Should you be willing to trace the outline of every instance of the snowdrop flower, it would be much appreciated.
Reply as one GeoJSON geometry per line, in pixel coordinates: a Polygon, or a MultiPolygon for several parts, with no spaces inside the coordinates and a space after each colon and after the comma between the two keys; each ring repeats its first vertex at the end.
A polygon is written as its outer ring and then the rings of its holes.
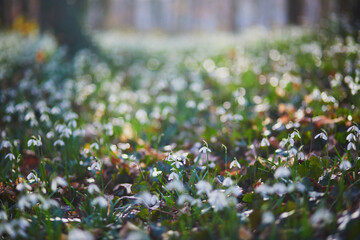
{"type": "Polygon", "coordinates": [[[28,147],[29,147],[33,145],[36,146],[37,142],[36,144],[36,140],[32,139],[30,139],[30,141],[29,139],[27,143],[28,147]]]}
{"type": "Polygon", "coordinates": [[[347,129],[347,132],[356,132],[358,136],[360,133],[360,131],[357,126],[354,125],[350,127],[347,129]]]}
{"type": "Polygon", "coordinates": [[[25,208],[29,208],[31,207],[40,200],[43,200],[43,196],[42,198],[39,194],[33,193],[22,196],[19,200],[18,203],[18,205],[19,209],[23,211],[25,208]]]}
{"type": "Polygon", "coordinates": [[[264,198],[268,198],[268,194],[269,195],[273,194],[273,189],[272,187],[267,185],[268,184],[262,184],[258,186],[255,189],[255,193],[261,194],[263,197],[264,198]]]}
{"type": "Polygon", "coordinates": [[[126,150],[130,148],[132,146],[128,143],[119,143],[118,146],[121,150],[126,150]]]}
{"type": "Polygon", "coordinates": [[[349,142],[347,146],[347,149],[349,152],[352,148],[355,152],[356,150],[356,146],[353,142],[349,142]]]}
{"type": "Polygon", "coordinates": [[[7,111],[5,112],[11,114],[15,113],[15,108],[13,104],[9,104],[11,105],[7,104],[9,105],[7,106],[5,111],[7,111]]]}
{"type": "Polygon", "coordinates": [[[288,143],[288,139],[284,138],[283,138],[279,144],[279,145],[281,148],[285,148],[286,144],[288,143]]]}
{"type": "Polygon", "coordinates": [[[86,231],[76,228],[74,228],[69,232],[67,240],[95,240],[94,236],[90,233],[91,232],[86,231]]]}
{"type": "Polygon", "coordinates": [[[97,150],[99,150],[99,146],[98,143],[95,142],[90,145],[90,149],[97,150]]]}
{"type": "Polygon", "coordinates": [[[297,191],[302,192],[302,193],[306,191],[307,190],[305,185],[303,183],[299,182],[297,182],[295,186],[296,186],[297,191]]]}
{"type": "Polygon", "coordinates": [[[38,182],[39,180],[39,178],[32,172],[28,174],[27,179],[28,181],[33,182],[38,182]]]}
{"type": "Polygon", "coordinates": [[[270,141],[269,143],[268,139],[264,138],[261,140],[260,146],[262,147],[266,147],[270,146],[270,141]]]}
{"type": "Polygon", "coordinates": [[[292,175],[291,174],[291,173],[289,169],[285,167],[280,167],[275,171],[274,176],[276,179],[281,178],[286,178],[292,175]]]}
{"type": "Polygon", "coordinates": [[[311,192],[308,192],[309,197],[309,201],[314,201],[324,196],[326,194],[319,192],[313,191],[309,191],[311,192]]]}
{"type": "Polygon", "coordinates": [[[266,225],[269,224],[273,223],[275,219],[274,215],[272,215],[274,214],[268,211],[267,211],[263,213],[262,216],[262,224],[266,225]]]}
{"type": "Polygon", "coordinates": [[[5,155],[5,159],[9,159],[10,161],[15,160],[15,157],[13,153],[9,153],[5,155]]]}
{"type": "Polygon", "coordinates": [[[113,129],[113,125],[110,123],[104,125],[104,129],[106,130],[106,135],[108,136],[112,136],[114,134],[113,129]]]}
{"type": "Polygon", "coordinates": [[[132,184],[128,183],[122,183],[124,184],[120,184],[120,186],[124,187],[126,191],[127,194],[131,194],[132,193],[131,186],[132,188],[132,184]]]}
{"type": "Polygon", "coordinates": [[[288,139],[289,145],[291,147],[293,147],[295,143],[294,139],[291,137],[288,139]]]}
{"type": "Polygon", "coordinates": [[[236,197],[238,197],[243,193],[243,189],[240,187],[236,185],[237,186],[232,186],[227,189],[225,193],[227,194],[225,195],[230,195],[230,194],[236,197]]]}
{"type": "Polygon", "coordinates": [[[72,120],[68,122],[68,127],[76,128],[77,126],[77,122],[74,120],[72,120]]]}
{"type": "Polygon", "coordinates": [[[339,166],[340,170],[346,171],[350,169],[352,167],[351,163],[347,160],[343,160],[340,164],[339,166]]]}
{"type": "Polygon", "coordinates": [[[29,113],[28,111],[24,117],[24,120],[27,121],[31,120],[35,120],[35,115],[33,111],[29,111],[29,113]]]}
{"type": "Polygon", "coordinates": [[[215,190],[211,192],[210,192],[208,201],[214,210],[216,212],[223,209],[223,208],[227,207],[228,203],[227,198],[224,192],[220,190],[215,190]]]}
{"type": "Polygon", "coordinates": [[[30,225],[27,220],[23,219],[25,218],[19,218],[21,219],[16,219],[12,220],[12,223],[10,223],[14,226],[18,225],[18,229],[16,229],[16,233],[17,235],[22,237],[23,238],[28,238],[28,237],[25,231],[28,226],[30,225]]]}
{"type": "Polygon", "coordinates": [[[295,131],[291,133],[290,138],[293,139],[295,138],[296,135],[300,140],[301,138],[301,137],[298,131],[299,130],[295,130],[295,131]]]}
{"type": "Polygon", "coordinates": [[[100,196],[96,197],[96,198],[92,200],[92,204],[93,206],[97,205],[102,208],[104,208],[108,206],[108,201],[104,198],[105,197],[100,196]]]}
{"type": "Polygon", "coordinates": [[[211,152],[211,151],[208,147],[204,146],[199,149],[199,153],[204,153],[211,152]]]}
{"type": "Polygon", "coordinates": [[[85,135],[85,130],[83,129],[77,129],[73,131],[73,136],[76,137],[80,136],[84,137],[85,135]]]}
{"type": "Polygon", "coordinates": [[[15,139],[13,142],[14,146],[16,147],[20,145],[20,140],[19,139],[15,139]]]}
{"type": "Polygon", "coordinates": [[[293,148],[290,148],[288,152],[289,154],[289,156],[296,156],[298,152],[296,148],[292,147],[293,148]]]}
{"type": "MultiPolygon", "coordinates": [[[[133,229],[135,230],[132,230],[132,231],[128,233],[126,238],[122,238],[120,239],[129,240],[138,240],[149,239],[149,238],[144,232],[137,230],[133,229]]],[[[166,238],[162,238],[160,239],[164,239],[166,238]]]]}
{"type": "Polygon", "coordinates": [[[44,200],[41,205],[41,208],[45,210],[47,210],[53,207],[57,208],[59,207],[59,203],[56,200],[52,199],[46,199],[48,200],[44,200]]]}
{"type": "Polygon", "coordinates": [[[36,143],[36,146],[40,147],[41,145],[42,147],[42,141],[40,136],[39,135],[36,143]]]}
{"type": "Polygon", "coordinates": [[[66,127],[66,125],[62,124],[57,124],[55,127],[55,131],[59,132],[57,133],[62,133],[66,127]]]}
{"type": "Polygon", "coordinates": [[[16,186],[16,189],[20,192],[21,192],[25,189],[28,189],[26,190],[31,191],[32,189],[32,187],[28,184],[25,182],[21,183],[16,186]]]}
{"type": "Polygon", "coordinates": [[[71,120],[76,119],[78,118],[78,114],[77,114],[73,112],[66,112],[64,116],[65,123],[66,122],[67,122],[71,120]]]}
{"type": "Polygon", "coordinates": [[[300,160],[305,160],[305,156],[303,152],[298,152],[297,154],[297,158],[300,160]]]}
{"type": "Polygon", "coordinates": [[[346,139],[348,142],[355,141],[356,141],[356,136],[352,133],[350,133],[346,138],[346,139]]]}
{"type": "Polygon", "coordinates": [[[208,196],[209,194],[212,189],[212,185],[208,182],[204,180],[199,181],[196,185],[195,183],[195,185],[197,189],[197,195],[201,195],[202,193],[206,193],[208,196]]]}
{"type": "Polygon", "coordinates": [[[199,208],[202,206],[202,203],[201,199],[195,199],[191,202],[191,206],[195,206],[199,208]]]}
{"type": "Polygon", "coordinates": [[[115,153],[117,152],[117,146],[114,144],[113,143],[110,147],[110,150],[115,153]]]}
{"type": "Polygon", "coordinates": [[[49,131],[46,135],[46,138],[51,139],[54,137],[54,132],[53,131],[49,131]]]}
{"type": "Polygon", "coordinates": [[[8,218],[8,217],[5,211],[0,211],[0,220],[7,220],[8,218]]]}
{"type": "Polygon", "coordinates": [[[153,210],[159,207],[160,206],[160,202],[158,197],[155,195],[153,195],[148,192],[144,192],[139,195],[137,203],[142,204],[144,204],[147,209],[153,210]]]}
{"type": "Polygon", "coordinates": [[[274,193],[279,194],[277,195],[282,196],[287,193],[287,188],[285,184],[281,183],[276,183],[271,187],[274,189],[272,189],[274,193]]]}
{"type": "Polygon", "coordinates": [[[87,191],[91,194],[98,193],[100,193],[100,190],[96,184],[90,184],[88,187],[87,191]]]}
{"type": "Polygon", "coordinates": [[[3,223],[1,227],[3,228],[3,232],[4,231],[13,239],[17,238],[16,237],[16,233],[14,229],[13,228],[12,224],[8,223],[3,223]]]}
{"type": "Polygon", "coordinates": [[[60,177],[56,177],[52,180],[51,185],[51,189],[52,191],[56,191],[58,186],[62,186],[63,187],[67,186],[67,182],[65,181],[66,180],[60,177]]]}
{"type": "Polygon", "coordinates": [[[45,113],[40,116],[40,121],[43,122],[47,123],[48,125],[50,122],[49,115],[45,113]]]}
{"type": "Polygon", "coordinates": [[[51,114],[56,115],[60,114],[61,111],[59,107],[56,106],[54,107],[50,110],[51,114]]]}
{"type": "Polygon", "coordinates": [[[181,160],[182,159],[178,159],[177,157],[177,159],[173,161],[174,162],[170,164],[173,166],[175,165],[176,168],[181,168],[179,167],[183,166],[183,164],[181,160]]]}
{"type": "Polygon", "coordinates": [[[170,151],[167,157],[166,157],[165,161],[170,161],[171,162],[177,159],[177,156],[171,152],[170,151]]]}
{"type": "Polygon", "coordinates": [[[54,147],[57,146],[64,146],[65,145],[64,141],[59,139],[60,140],[56,140],[53,145],[54,147]]]}
{"type": "Polygon", "coordinates": [[[161,174],[162,174],[162,171],[159,170],[158,172],[157,168],[154,168],[152,171],[152,175],[151,173],[152,177],[156,177],[161,174]]]}
{"type": "Polygon", "coordinates": [[[169,152],[168,158],[167,156],[166,161],[168,161],[172,162],[171,165],[172,166],[176,165],[174,166],[177,168],[179,168],[184,165],[183,164],[181,157],[178,156],[174,154],[170,153],[169,152]]]}
{"type": "Polygon", "coordinates": [[[327,135],[323,132],[322,132],[318,134],[317,134],[314,139],[320,138],[326,141],[328,140],[328,139],[327,135]]]}
{"type": "Polygon", "coordinates": [[[71,138],[70,137],[72,134],[72,132],[70,128],[66,127],[61,131],[60,137],[63,138],[63,137],[67,138],[71,138]]]}
{"type": "Polygon", "coordinates": [[[27,208],[31,207],[31,205],[27,198],[26,194],[25,196],[23,196],[19,199],[17,205],[18,203],[18,208],[22,211],[23,211],[27,208]]]}
{"type": "Polygon", "coordinates": [[[175,172],[171,172],[168,177],[168,181],[171,181],[175,179],[175,180],[179,180],[179,175],[175,172]]]}
{"type": "Polygon", "coordinates": [[[174,180],[170,182],[165,185],[165,189],[169,191],[175,190],[179,192],[185,192],[186,189],[185,188],[183,184],[180,180],[174,180]]]}
{"type": "Polygon", "coordinates": [[[34,146],[38,146],[38,147],[42,146],[42,143],[40,135],[38,138],[33,137],[32,139],[28,140],[27,145],[29,146],[27,147],[34,146]]]}
{"type": "Polygon", "coordinates": [[[101,167],[99,163],[98,162],[94,162],[90,167],[91,170],[96,171],[100,171],[101,169],[101,167]]]}
{"type": "Polygon", "coordinates": [[[183,205],[186,201],[187,202],[191,203],[194,199],[194,198],[187,194],[184,194],[180,195],[177,201],[178,206],[179,205],[183,205]]]}
{"type": "Polygon", "coordinates": [[[230,177],[226,177],[228,178],[225,178],[222,184],[223,186],[228,187],[232,185],[233,185],[233,181],[230,177]]]}
{"type": "Polygon", "coordinates": [[[310,221],[313,226],[317,227],[321,227],[332,222],[333,216],[329,210],[323,208],[318,210],[311,216],[310,221]]]}
{"type": "Polygon", "coordinates": [[[10,141],[6,140],[4,140],[1,142],[0,149],[0,150],[6,148],[12,148],[13,147],[10,141]]]}
{"type": "Polygon", "coordinates": [[[25,108],[28,108],[30,107],[30,103],[28,102],[23,102],[21,103],[20,103],[15,106],[15,110],[19,112],[23,112],[22,113],[27,109],[25,108]]]}
{"type": "Polygon", "coordinates": [[[230,164],[230,169],[235,168],[233,167],[241,168],[241,166],[237,160],[235,158],[230,164]]]}

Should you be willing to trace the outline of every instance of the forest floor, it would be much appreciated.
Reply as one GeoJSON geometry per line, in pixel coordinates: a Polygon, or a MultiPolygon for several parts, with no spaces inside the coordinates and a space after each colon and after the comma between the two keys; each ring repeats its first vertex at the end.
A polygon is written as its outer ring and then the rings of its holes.
{"type": "Polygon", "coordinates": [[[270,31],[255,29],[237,36],[221,35],[184,36],[175,38],[111,33],[98,34],[93,38],[101,53],[84,50],[69,58],[50,36],[24,36],[14,33],[0,33],[0,203],[0,238],[27,239],[285,239],[354,239],[360,237],[360,184],[359,137],[360,43],[350,35],[340,35],[330,29],[312,31],[301,29],[270,31]]]}

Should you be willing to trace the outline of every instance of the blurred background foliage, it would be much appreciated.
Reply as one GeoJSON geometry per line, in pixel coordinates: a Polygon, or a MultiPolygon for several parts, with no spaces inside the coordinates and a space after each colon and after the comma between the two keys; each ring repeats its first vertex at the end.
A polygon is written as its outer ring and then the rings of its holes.
{"type": "Polygon", "coordinates": [[[118,30],[130,32],[144,32],[176,34],[183,33],[214,32],[238,32],[251,26],[258,25],[267,28],[279,28],[289,25],[303,25],[312,27],[331,22],[332,30],[336,30],[336,34],[346,35],[351,32],[357,36],[357,31],[360,27],[360,1],[356,0],[221,0],[113,0],[68,0],[64,1],[50,0],[0,0],[0,29],[15,30],[25,35],[48,31],[53,33],[60,45],[67,46],[68,51],[71,55],[79,49],[92,47],[89,33],[94,30],[118,30]]]}

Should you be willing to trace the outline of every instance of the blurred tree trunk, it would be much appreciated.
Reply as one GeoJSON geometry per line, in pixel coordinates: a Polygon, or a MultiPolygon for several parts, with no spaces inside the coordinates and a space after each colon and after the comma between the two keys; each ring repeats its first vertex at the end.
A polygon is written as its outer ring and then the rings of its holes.
{"type": "Polygon", "coordinates": [[[3,28],[7,26],[8,25],[7,20],[7,16],[6,5],[5,0],[0,0],[0,27],[3,28]]]}
{"type": "Polygon", "coordinates": [[[110,0],[103,0],[102,2],[101,0],[103,7],[102,5],[103,11],[103,17],[101,25],[101,28],[106,28],[106,17],[108,16],[110,7],[110,0]]]}
{"type": "Polygon", "coordinates": [[[238,11],[238,7],[239,1],[237,0],[231,0],[230,18],[230,27],[232,32],[236,32],[238,30],[237,17],[238,11]]]}
{"type": "Polygon", "coordinates": [[[337,2],[338,8],[342,17],[345,17],[348,21],[351,26],[354,27],[358,30],[360,29],[360,1],[358,0],[338,0],[337,2]]]}
{"type": "Polygon", "coordinates": [[[29,1],[27,0],[21,0],[21,8],[22,8],[21,10],[23,14],[23,17],[25,17],[25,19],[28,19],[30,14],[29,13],[29,1]]]}
{"type": "Polygon", "coordinates": [[[83,26],[83,21],[85,16],[86,8],[87,1],[83,0],[41,0],[40,3],[39,20],[41,32],[47,30],[52,31],[54,35],[57,40],[59,45],[66,46],[70,55],[72,55],[81,49],[91,47],[91,42],[87,35],[85,34],[83,26]]]}
{"type": "Polygon", "coordinates": [[[110,1],[108,0],[92,0],[88,2],[86,17],[87,21],[87,22],[92,29],[99,29],[106,28],[107,22],[107,18],[109,11],[110,5],[110,1]]]}
{"type": "Polygon", "coordinates": [[[300,19],[302,12],[303,7],[302,4],[303,1],[301,0],[288,0],[288,15],[289,23],[292,24],[299,24],[301,23],[301,19],[300,19]]]}

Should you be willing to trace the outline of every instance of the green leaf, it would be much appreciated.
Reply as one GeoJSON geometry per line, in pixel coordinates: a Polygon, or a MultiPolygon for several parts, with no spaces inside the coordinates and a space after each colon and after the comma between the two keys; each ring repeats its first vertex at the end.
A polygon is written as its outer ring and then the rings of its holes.
{"type": "Polygon", "coordinates": [[[300,164],[299,168],[298,169],[298,173],[301,175],[299,176],[305,177],[309,176],[309,161],[305,161],[304,163],[300,164]]]}
{"type": "Polygon", "coordinates": [[[310,163],[309,168],[310,172],[309,173],[309,177],[311,177],[315,179],[317,181],[322,174],[323,172],[321,164],[320,159],[314,156],[313,156],[309,159],[310,163]]]}
{"type": "Polygon", "coordinates": [[[254,193],[246,193],[243,198],[242,201],[249,203],[252,203],[254,193]]]}
{"type": "Polygon", "coordinates": [[[48,184],[48,182],[46,176],[45,164],[42,162],[41,161],[39,168],[40,166],[40,169],[41,179],[45,181],[46,184],[48,184]]]}
{"type": "Polygon", "coordinates": [[[256,209],[254,209],[254,210],[249,216],[250,222],[253,229],[255,229],[260,225],[262,216],[260,210],[256,209]]]}
{"type": "Polygon", "coordinates": [[[317,181],[322,174],[323,173],[322,166],[322,165],[319,158],[315,156],[313,156],[307,161],[306,161],[299,166],[298,173],[303,177],[307,177],[315,179],[317,181]]]}
{"type": "Polygon", "coordinates": [[[76,209],[70,201],[64,197],[63,198],[64,202],[68,205],[75,211],[76,211],[76,209]]]}

